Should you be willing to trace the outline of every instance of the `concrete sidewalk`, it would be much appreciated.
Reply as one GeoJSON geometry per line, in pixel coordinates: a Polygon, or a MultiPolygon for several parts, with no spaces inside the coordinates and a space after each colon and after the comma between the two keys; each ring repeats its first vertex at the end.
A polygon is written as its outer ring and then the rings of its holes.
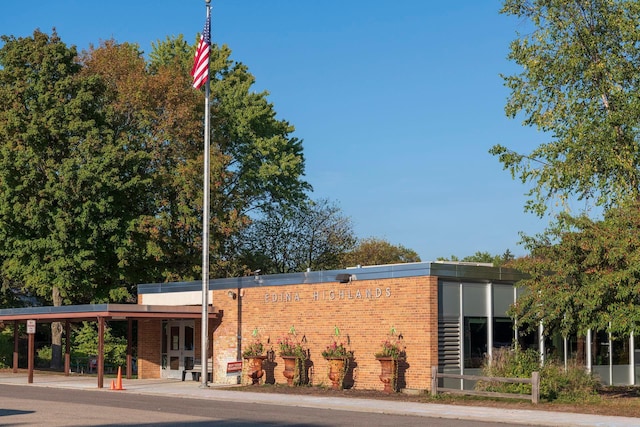
{"type": "MultiPolygon", "coordinates": [[[[124,391],[113,391],[108,388],[110,381],[105,380],[106,389],[98,389],[96,377],[74,375],[70,376],[40,374],[34,376],[34,381],[30,386],[92,390],[100,392],[119,393],[131,393],[211,400],[318,408],[361,412],[393,414],[491,422],[500,422],[525,425],[552,426],[640,426],[640,418],[609,416],[530,410],[511,410],[507,409],[391,401],[370,399],[326,397],[272,393],[260,393],[228,390],[228,386],[217,386],[213,385],[208,388],[201,388],[199,382],[174,380],[123,380],[124,391]]],[[[0,385],[27,385],[27,375],[22,373],[17,374],[0,372],[0,385]]]]}

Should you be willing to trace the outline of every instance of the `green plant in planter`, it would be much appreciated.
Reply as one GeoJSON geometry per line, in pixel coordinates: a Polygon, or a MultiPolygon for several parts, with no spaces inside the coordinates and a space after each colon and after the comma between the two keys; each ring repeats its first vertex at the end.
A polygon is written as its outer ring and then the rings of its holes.
{"type": "Polygon", "coordinates": [[[245,358],[258,357],[263,355],[264,353],[264,345],[259,341],[255,341],[253,342],[247,346],[243,352],[243,357],[245,358]]]}
{"type": "Polygon", "coordinates": [[[284,374],[287,378],[290,385],[296,385],[307,384],[308,380],[306,362],[309,357],[308,349],[304,346],[304,342],[306,342],[306,338],[304,335],[301,341],[299,340],[294,325],[289,329],[289,333],[278,340],[279,355],[284,358],[295,358],[295,363],[294,372],[287,371],[289,375],[293,375],[293,377],[287,377],[287,373],[284,374]]]}
{"type": "Polygon", "coordinates": [[[390,393],[396,391],[399,365],[398,361],[405,358],[405,348],[402,342],[402,334],[397,335],[395,328],[392,327],[387,338],[383,340],[380,349],[374,355],[380,363],[381,369],[380,379],[384,385],[384,392],[390,393]]]}
{"type": "Polygon", "coordinates": [[[340,340],[340,331],[337,325],[334,329],[334,336],[330,344],[321,352],[322,356],[326,359],[348,359],[353,358],[353,351],[349,350],[345,347],[345,343],[340,340]]]}
{"type": "Polygon", "coordinates": [[[346,349],[344,343],[340,342],[334,340],[334,341],[323,350],[321,354],[326,359],[347,359],[353,357],[353,352],[346,349]]]}
{"type": "Polygon", "coordinates": [[[382,341],[380,349],[373,355],[377,358],[391,358],[397,360],[405,357],[405,348],[403,343],[402,334],[396,334],[395,328],[392,327],[389,334],[388,338],[382,341]]]}
{"type": "Polygon", "coordinates": [[[342,389],[345,376],[349,368],[350,361],[353,359],[354,355],[353,351],[347,349],[344,342],[340,341],[340,330],[336,325],[334,328],[334,336],[331,342],[321,353],[324,358],[329,361],[329,378],[332,382],[332,387],[335,389],[342,389]]]}
{"type": "Polygon", "coordinates": [[[244,358],[248,358],[257,357],[263,356],[265,348],[262,342],[261,342],[258,330],[255,328],[252,333],[253,340],[244,350],[242,354],[244,358]]]}
{"type": "MultiPolygon", "coordinates": [[[[307,359],[307,349],[303,345],[303,344],[297,337],[294,325],[290,329],[288,334],[282,337],[278,340],[279,354],[281,356],[288,356],[303,359],[307,359]]],[[[306,338],[303,337],[303,340],[306,341],[306,338]]]]}

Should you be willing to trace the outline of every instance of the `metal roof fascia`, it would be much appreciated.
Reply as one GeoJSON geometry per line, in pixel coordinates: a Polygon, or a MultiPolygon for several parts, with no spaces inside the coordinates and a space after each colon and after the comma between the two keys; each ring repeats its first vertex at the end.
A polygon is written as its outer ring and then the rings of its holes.
{"type": "MultiPolygon", "coordinates": [[[[4,316],[8,317],[13,316],[59,316],[63,318],[67,315],[71,315],[78,314],[90,319],[93,315],[108,316],[117,316],[121,315],[130,316],[134,316],[137,314],[147,314],[152,313],[160,315],[162,314],[181,315],[201,315],[201,307],[197,305],[193,306],[162,306],[129,304],[90,304],[86,305],[30,307],[0,309],[0,318],[4,316]]],[[[212,307],[209,307],[209,314],[215,314],[212,307]]]]}
{"type": "MultiPolygon", "coordinates": [[[[209,283],[209,290],[220,290],[238,288],[246,288],[270,286],[280,286],[336,282],[337,274],[348,274],[354,276],[354,280],[370,280],[416,276],[429,276],[429,263],[407,263],[381,266],[361,267],[333,270],[289,273],[268,275],[246,276],[232,278],[212,279],[209,283]]],[[[144,284],[138,285],[138,293],[143,294],[200,291],[202,285],[200,281],[195,282],[181,282],[150,284],[144,284]]]]}
{"type": "MultiPolygon", "coordinates": [[[[457,280],[466,279],[477,281],[519,281],[523,276],[515,270],[487,266],[440,262],[419,262],[387,265],[351,267],[347,269],[262,275],[215,279],[210,280],[208,290],[218,290],[272,286],[281,286],[307,284],[336,282],[336,276],[340,274],[348,274],[353,276],[353,280],[375,280],[416,276],[436,276],[443,279],[453,279],[457,280]]],[[[145,294],[198,291],[202,289],[202,281],[194,281],[192,282],[182,282],[147,284],[138,285],[138,294],[145,294]]]]}
{"type": "Polygon", "coordinates": [[[452,279],[461,280],[466,279],[476,281],[504,281],[515,282],[525,278],[523,274],[514,269],[500,267],[476,266],[465,264],[432,263],[432,274],[444,280],[452,279]]]}
{"type": "Polygon", "coordinates": [[[5,315],[37,314],[58,314],[84,312],[101,312],[106,310],[108,304],[88,304],[84,305],[57,306],[49,306],[27,307],[14,308],[0,309],[0,316],[5,315]]]}

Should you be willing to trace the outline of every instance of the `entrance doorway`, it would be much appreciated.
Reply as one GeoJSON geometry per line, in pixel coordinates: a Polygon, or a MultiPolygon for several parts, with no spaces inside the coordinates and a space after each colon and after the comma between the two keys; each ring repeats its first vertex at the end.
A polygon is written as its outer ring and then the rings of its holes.
{"type": "Polygon", "coordinates": [[[162,378],[181,379],[184,370],[192,369],[194,364],[194,320],[173,320],[163,322],[163,333],[162,378]]]}

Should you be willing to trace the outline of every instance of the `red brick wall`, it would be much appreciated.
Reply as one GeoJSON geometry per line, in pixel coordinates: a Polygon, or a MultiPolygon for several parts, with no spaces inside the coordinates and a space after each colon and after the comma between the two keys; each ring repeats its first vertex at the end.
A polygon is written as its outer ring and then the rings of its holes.
{"type": "Polygon", "coordinates": [[[161,374],[161,357],[162,335],[162,321],[159,319],[144,319],[138,321],[138,378],[160,378],[161,374]]]}
{"type": "MultiPolygon", "coordinates": [[[[294,326],[299,336],[305,336],[311,352],[312,370],[312,380],[315,385],[330,385],[327,362],[321,357],[321,352],[333,339],[334,325],[340,329],[340,341],[349,342],[355,356],[354,387],[366,389],[382,389],[383,385],[379,379],[380,367],[374,355],[393,327],[397,333],[403,335],[407,356],[404,372],[404,387],[412,389],[427,389],[430,384],[430,366],[437,365],[438,348],[437,325],[437,277],[416,277],[352,282],[347,284],[335,283],[247,288],[242,299],[241,333],[244,346],[251,342],[253,330],[257,328],[264,342],[270,339],[277,356],[277,340],[294,326]]],[[[233,320],[225,313],[223,320],[224,329],[217,336],[229,338],[233,331],[233,320]]],[[[282,359],[276,356],[275,379],[276,383],[285,383],[282,359]]]]}
{"type": "MultiPolygon", "coordinates": [[[[380,366],[374,356],[393,327],[398,334],[402,334],[407,356],[400,380],[404,388],[427,390],[430,385],[430,367],[438,364],[438,336],[437,277],[422,276],[367,281],[358,280],[345,284],[335,282],[331,283],[248,288],[243,290],[233,289],[235,299],[228,295],[229,290],[214,291],[212,302],[215,310],[221,312],[220,319],[210,322],[209,331],[212,341],[214,364],[214,383],[237,383],[237,377],[226,375],[226,364],[238,359],[240,333],[242,349],[252,341],[252,330],[257,329],[263,342],[276,351],[273,377],[277,383],[285,383],[283,361],[277,354],[277,340],[294,327],[299,337],[305,336],[311,352],[311,380],[314,385],[330,385],[327,362],[321,357],[321,351],[333,340],[334,326],[341,331],[340,341],[349,342],[355,357],[354,388],[382,390],[384,384],[379,380],[380,366]]],[[[139,375],[143,378],[158,378],[160,374],[161,320],[145,320],[139,322],[139,375]]],[[[200,356],[200,320],[195,320],[195,336],[196,358],[200,356]]],[[[246,383],[249,379],[244,375],[241,380],[246,383]]]]}

